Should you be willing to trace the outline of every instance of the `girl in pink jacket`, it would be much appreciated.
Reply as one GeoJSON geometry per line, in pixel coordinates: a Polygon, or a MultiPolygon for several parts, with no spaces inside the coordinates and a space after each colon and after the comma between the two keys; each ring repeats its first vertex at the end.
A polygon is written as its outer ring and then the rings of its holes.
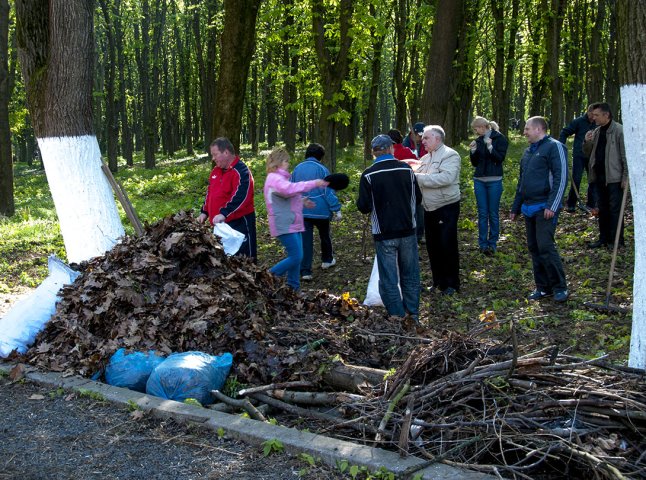
{"type": "Polygon", "coordinates": [[[290,182],[289,163],[290,158],[287,150],[282,147],[278,147],[269,154],[266,161],[266,169],[268,173],[264,187],[264,194],[268,215],[270,233],[273,237],[277,237],[286,250],[287,257],[272,267],[269,271],[278,276],[287,276],[287,284],[296,291],[300,288],[300,265],[303,255],[301,234],[304,230],[303,215],[303,198],[300,193],[309,191],[317,187],[325,187],[329,183],[321,179],[301,182],[290,182]]]}

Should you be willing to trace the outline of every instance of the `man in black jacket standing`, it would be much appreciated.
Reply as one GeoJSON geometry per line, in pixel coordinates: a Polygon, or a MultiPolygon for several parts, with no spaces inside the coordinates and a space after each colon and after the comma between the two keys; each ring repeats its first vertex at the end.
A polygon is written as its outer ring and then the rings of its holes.
{"type": "MultiPolygon", "coordinates": [[[[567,126],[562,129],[559,136],[559,141],[565,145],[568,137],[574,135],[572,154],[572,181],[568,197],[567,198],[565,208],[568,213],[574,213],[576,210],[577,198],[577,192],[580,192],[580,186],[584,169],[589,179],[589,165],[588,156],[583,153],[582,148],[587,132],[592,130],[596,127],[592,113],[593,105],[590,105],[584,115],[576,118],[567,126]]],[[[593,208],[594,204],[594,195],[591,190],[594,186],[589,185],[586,204],[589,208],[593,208]]]]}
{"type": "Polygon", "coordinates": [[[562,302],[566,301],[569,295],[565,275],[560,256],[555,246],[555,230],[563,196],[567,182],[567,151],[564,145],[547,135],[547,123],[543,117],[532,117],[525,123],[524,134],[530,143],[521,160],[520,175],[511,212],[511,219],[514,220],[522,213],[525,218],[528,248],[531,254],[536,288],[527,298],[531,300],[538,300],[553,295],[555,301],[562,302]]]}
{"type": "Polygon", "coordinates": [[[371,213],[372,232],[375,245],[379,275],[379,292],[384,305],[390,315],[404,317],[407,313],[418,322],[420,287],[419,258],[416,233],[415,204],[421,204],[421,193],[414,172],[410,166],[395,159],[392,139],[386,135],[378,135],[371,141],[372,153],[375,158],[374,163],[361,174],[357,209],[364,214],[371,213]],[[401,295],[398,288],[398,282],[401,288],[401,295]]]}

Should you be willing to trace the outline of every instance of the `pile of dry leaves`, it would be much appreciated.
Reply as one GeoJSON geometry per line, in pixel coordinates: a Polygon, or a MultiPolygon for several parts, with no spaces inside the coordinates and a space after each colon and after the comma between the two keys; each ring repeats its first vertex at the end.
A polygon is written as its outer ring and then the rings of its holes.
{"type": "Polygon", "coordinates": [[[135,350],[156,350],[165,353],[197,350],[213,354],[231,352],[234,356],[234,371],[240,382],[254,384],[308,377],[318,371],[319,363],[336,354],[352,363],[389,369],[393,361],[405,358],[407,352],[418,343],[415,326],[394,321],[361,306],[346,295],[336,296],[321,292],[307,296],[297,294],[269,272],[246,259],[227,257],[208,227],[199,223],[188,213],[181,212],[146,228],[144,236],[126,238],[103,257],[98,257],[81,266],[82,273],[74,283],[64,289],[55,315],[26,355],[28,362],[51,370],[93,375],[119,347],[135,350]],[[315,351],[307,346],[313,344],[320,347],[315,351]]]}

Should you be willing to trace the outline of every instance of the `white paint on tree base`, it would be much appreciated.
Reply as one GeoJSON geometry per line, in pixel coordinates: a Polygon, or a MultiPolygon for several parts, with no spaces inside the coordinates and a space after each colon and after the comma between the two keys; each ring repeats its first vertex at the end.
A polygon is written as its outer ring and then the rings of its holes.
{"type": "Polygon", "coordinates": [[[629,361],[630,367],[646,369],[646,169],[644,165],[646,158],[646,123],[643,116],[646,111],[646,85],[642,84],[635,85],[625,85],[620,88],[624,134],[624,138],[632,198],[634,225],[635,253],[632,328],[629,361]]]}
{"type": "Polygon", "coordinates": [[[111,188],[101,169],[101,154],[96,136],[91,135],[83,136],[38,138],[38,143],[57,214],[66,250],[68,262],[78,263],[103,254],[112,248],[125,233],[118,212],[111,188]]]}

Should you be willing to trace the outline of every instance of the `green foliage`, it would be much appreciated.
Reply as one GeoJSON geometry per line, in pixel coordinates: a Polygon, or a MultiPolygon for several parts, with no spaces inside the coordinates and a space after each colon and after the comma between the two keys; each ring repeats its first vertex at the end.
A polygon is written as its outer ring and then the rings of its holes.
{"type": "Polygon", "coordinates": [[[134,400],[130,399],[127,402],[127,410],[130,412],[142,410],[141,408],[134,400]]]}
{"type": "Polygon", "coordinates": [[[226,380],[224,387],[223,385],[222,393],[227,396],[233,398],[237,398],[239,391],[247,387],[247,385],[239,382],[236,375],[229,375],[226,380]]]}
{"type": "Polygon", "coordinates": [[[202,405],[197,399],[193,398],[188,398],[183,401],[184,404],[191,405],[199,407],[202,407],[202,405]]]}
{"type": "Polygon", "coordinates": [[[271,439],[262,443],[263,449],[263,455],[266,457],[273,454],[280,453],[284,452],[284,445],[277,439],[271,439]]]}
{"type": "Polygon", "coordinates": [[[78,393],[81,398],[84,398],[96,401],[101,403],[106,402],[105,398],[101,393],[86,389],[80,389],[79,388],[78,393]]]}
{"type": "Polygon", "coordinates": [[[65,392],[65,391],[62,387],[58,387],[58,388],[48,393],[49,397],[53,399],[54,398],[61,397],[65,392]]]}
{"type": "Polygon", "coordinates": [[[223,439],[226,433],[224,428],[223,427],[219,427],[216,431],[216,433],[218,437],[218,439],[223,439]]]}

